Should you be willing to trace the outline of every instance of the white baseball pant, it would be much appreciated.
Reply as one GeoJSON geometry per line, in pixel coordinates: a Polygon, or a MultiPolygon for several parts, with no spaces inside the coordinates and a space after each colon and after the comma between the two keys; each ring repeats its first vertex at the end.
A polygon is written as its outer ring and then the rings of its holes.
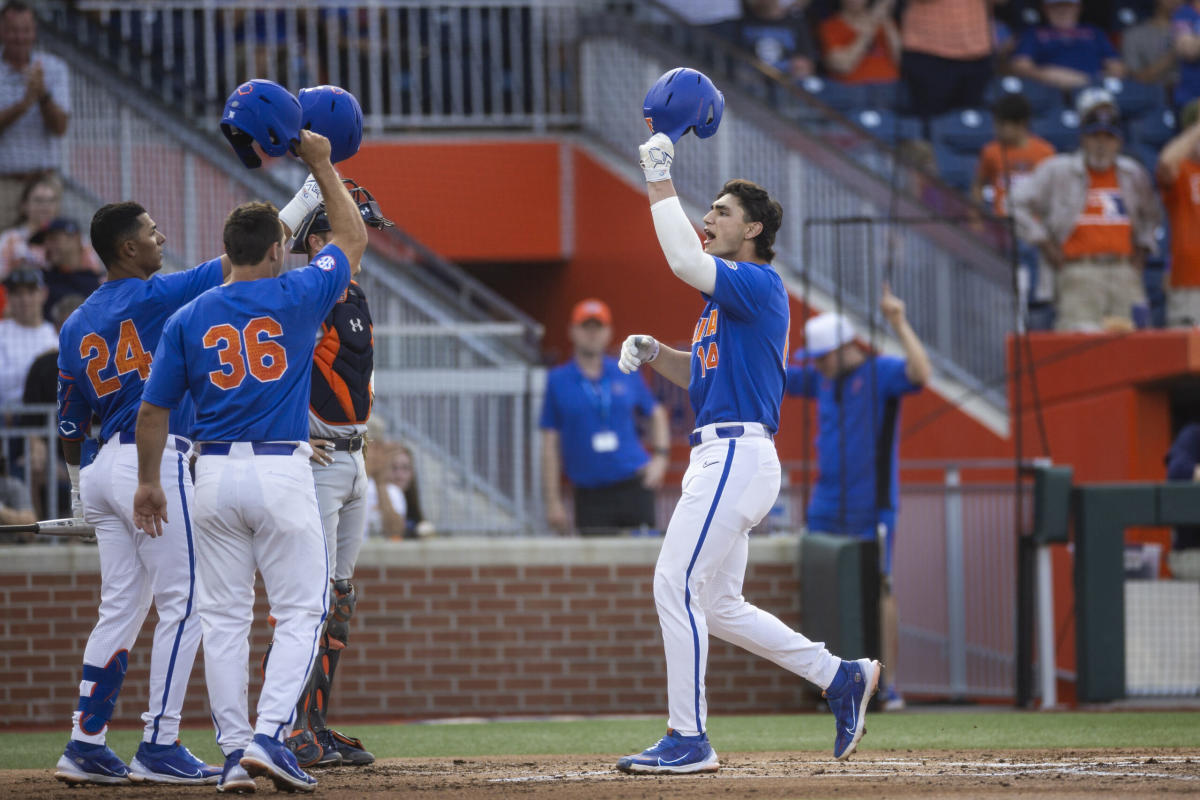
{"type": "Polygon", "coordinates": [[[312,451],[307,442],[297,443],[291,455],[259,455],[249,442],[230,443],[228,455],[207,455],[202,443],[196,467],[196,546],[200,586],[198,606],[204,632],[206,677],[218,744],[226,755],[249,744],[254,733],[262,733],[279,740],[290,733],[299,696],[307,683],[327,611],[328,561],[309,459],[312,451]],[[249,635],[253,619],[255,568],[262,574],[275,629],[253,730],[246,712],[249,674],[249,635]]]}
{"type": "Polygon", "coordinates": [[[740,423],[747,433],[739,438],[716,438],[716,424],[697,430],[704,440],[692,448],[690,463],[682,482],[682,495],[669,523],[655,569],[654,594],[665,646],[668,679],[669,727],[686,736],[706,731],[705,677],[709,634],[742,647],[826,689],[841,662],[820,643],[814,643],[772,615],[748,603],[741,594],[748,554],[749,531],[768,513],[779,493],[781,470],[774,444],[758,424],[740,423]]]}
{"type": "Polygon", "coordinates": [[[367,478],[362,450],[356,452],[336,451],[332,452],[333,462],[327,465],[312,465],[317,494],[330,562],[329,571],[334,580],[348,580],[352,578],[358,555],[364,541],[367,518],[366,498],[367,478]]]}
{"type": "MultiPolygon", "coordinates": [[[[151,538],[135,527],[132,516],[132,498],[137,485],[137,453],[132,434],[125,434],[104,444],[93,463],[80,471],[80,491],[86,520],[95,526],[101,574],[101,596],[98,621],[85,645],[84,665],[102,669],[120,652],[132,648],[153,600],[158,615],[151,652],[148,710],[143,713],[145,742],[171,745],[178,736],[182,704],[202,632],[195,608],[196,575],[193,542],[193,487],[186,460],[187,440],[169,435],[161,466],[161,482],[169,505],[162,537],[151,538]]],[[[73,714],[72,739],[104,744],[107,727],[87,724],[90,734],[80,726],[81,711],[73,714]]],[[[96,683],[85,679],[80,685],[80,697],[94,695],[96,683]]]]}

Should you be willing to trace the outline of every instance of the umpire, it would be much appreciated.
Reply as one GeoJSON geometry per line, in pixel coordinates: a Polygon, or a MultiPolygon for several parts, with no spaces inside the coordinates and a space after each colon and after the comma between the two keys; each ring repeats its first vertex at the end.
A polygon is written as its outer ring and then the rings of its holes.
{"type": "MultiPolygon", "coordinates": [[[[358,740],[326,727],[329,697],[337,664],[348,639],[349,621],[355,609],[356,593],[350,579],[365,535],[367,478],[363,456],[366,428],[373,401],[373,327],[366,297],[361,287],[353,280],[322,324],[320,340],[315,348],[309,414],[313,470],[322,522],[326,537],[332,583],[330,610],[311,678],[297,705],[295,729],[286,741],[301,766],[368,765],[376,760],[358,740]]],[[[323,202],[306,216],[297,229],[291,252],[306,254],[311,261],[332,235],[323,202]]],[[[380,229],[392,227],[367,189],[346,181],[367,225],[380,229]]]]}
{"type": "Polygon", "coordinates": [[[661,487],[669,456],[667,413],[638,373],[627,375],[619,370],[616,359],[604,354],[612,336],[610,307],[598,299],[586,299],[574,306],[569,333],[575,351],[572,359],[549,372],[540,423],[542,434],[543,478],[547,518],[550,527],[565,533],[569,528],[561,491],[561,471],[565,471],[575,489],[575,527],[584,535],[612,534],[625,529],[656,527],[653,491],[661,487]],[[649,418],[653,455],[648,454],[639,439],[635,422],[635,411],[649,418]]]}

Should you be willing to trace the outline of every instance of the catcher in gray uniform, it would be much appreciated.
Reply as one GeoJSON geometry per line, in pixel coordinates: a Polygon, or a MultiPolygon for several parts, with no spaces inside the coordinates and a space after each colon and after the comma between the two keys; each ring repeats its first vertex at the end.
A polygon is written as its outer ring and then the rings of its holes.
{"type": "MultiPolygon", "coordinates": [[[[365,293],[354,280],[322,324],[321,338],[315,349],[309,419],[314,477],[330,562],[329,569],[332,580],[329,614],[310,681],[298,702],[295,727],[286,742],[302,766],[366,765],[374,762],[374,756],[363,748],[361,741],[332,730],[326,724],[332,683],[341,652],[348,644],[349,622],[355,608],[356,594],[351,578],[365,534],[367,477],[362,455],[372,402],[373,345],[372,324],[365,293]]],[[[310,259],[323,247],[331,234],[323,203],[305,217],[293,240],[292,253],[307,253],[310,259]]],[[[351,181],[346,181],[367,225],[380,229],[394,225],[384,217],[370,192],[351,181]]]]}

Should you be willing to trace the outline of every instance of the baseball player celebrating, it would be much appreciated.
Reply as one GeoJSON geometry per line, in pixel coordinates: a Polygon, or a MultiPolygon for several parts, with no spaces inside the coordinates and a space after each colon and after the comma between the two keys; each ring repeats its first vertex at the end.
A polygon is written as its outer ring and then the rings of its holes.
{"type": "Polygon", "coordinates": [[[92,217],[91,242],[107,269],[107,280],[67,320],[60,333],[59,376],[59,431],[71,477],[73,512],[95,526],[101,573],[99,619],[85,647],[78,710],[74,713],[71,737],[57,766],[56,777],[68,783],[112,784],[145,781],[173,783],[215,783],[220,771],[196,759],[177,740],[184,696],[202,631],[193,611],[196,585],[191,517],[193,488],[185,456],[190,447],[191,407],[182,405],[164,423],[158,479],[166,489],[162,498],[170,518],[159,539],[151,540],[137,533],[128,503],[136,484],[135,420],[154,352],[168,316],[201,293],[220,284],[229,269],[225,258],[216,258],[189,270],[150,279],[161,268],[165,238],[144,208],[133,202],[105,205],[92,217]],[[128,768],[106,745],[106,733],[128,666],[128,657],[153,599],[157,611],[150,665],[150,707],[144,714],[144,738],[128,768]],[[99,417],[101,448],[93,464],[80,470],[81,444],[94,412],[99,417]]]}
{"type": "Polygon", "coordinates": [[[742,598],[742,587],[748,552],[748,532],[771,509],[780,488],[780,465],[772,438],[778,427],[788,353],[789,304],[781,278],[769,264],[783,209],[760,186],[742,179],[727,182],[703,219],[704,243],[702,247],[677,198],[669,175],[675,149],[669,136],[657,132],[640,149],[657,237],[673,273],[701,293],[705,302],[688,351],[671,350],[648,335],[630,335],[623,344],[619,366],[628,373],[647,363],[670,381],[689,390],[697,426],[689,437],[692,451],[679,502],[670,520],[655,570],[654,595],[663,634],[667,665],[669,716],[667,735],[644,752],[620,758],[617,767],[624,772],[681,773],[717,771],[719,761],[706,735],[705,673],[709,633],[771,660],[822,687],[838,722],[834,753],[839,760],[852,754],[863,734],[867,704],[878,683],[881,665],[873,660],[843,661],[742,598]]]}
{"type": "Polygon", "coordinates": [[[134,498],[134,520],[147,534],[158,536],[171,515],[158,468],[170,413],[189,392],[196,406],[196,560],[199,580],[198,609],[204,630],[206,674],[217,739],[227,759],[217,789],[224,791],[254,790],[252,776],[267,775],[281,791],[313,791],[317,782],[300,768],[281,739],[291,731],[297,701],[308,680],[327,611],[328,561],[309,457],[307,412],[314,350],[320,325],[345,291],[366,245],[365,228],[357,207],[330,164],[330,141],[313,131],[301,130],[296,154],[309,166],[326,205],[332,236],[308,267],[280,274],[286,254],[285,231],[275,207],[261,202],[246,203],[232,210],[224,226],[225,248],[232,265],[230,282],[197,298],[174,314],[165,326],[139,412],[137,430],[139,483],[134,498]],[[253,622],[255,568],[262,574],[275,624],[273,656],[267,664],[254,728],[246,715],[250,627],[253,622]]]}
{"type": "MultiPolygon", "coordinates": [[[[309,684],[299,700],[293,734],[285,740],[301,766],[367,765],[374,762],[374,756],[363,748],[361,741],[326,727],[332,682],[340,656],[348,641],[349,621],[356,606],[356,593],[351,578],[365,532],[367,476],[363,458],[364,437],[372,404],[373,343],[372,322],[365,294],[357,283],[353,281],[321,325],[321,338],[316,347],[309,410],[309,432],[314,475],[332,578],[329,615],[309,684]]],[[[306,253],[311,262],[332,237],[328,212],[323,205],[314,208],[298,227],[291,252],[306,253]]],[[[365,188],[354,185],[351,192],[367,225],[380,229],[394,225],[383,216],[373,197],[365,188]]]]}

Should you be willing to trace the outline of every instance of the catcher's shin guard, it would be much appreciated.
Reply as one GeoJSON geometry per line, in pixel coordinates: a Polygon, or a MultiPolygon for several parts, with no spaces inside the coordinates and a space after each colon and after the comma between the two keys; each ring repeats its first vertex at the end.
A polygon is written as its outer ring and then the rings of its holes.
{"type": "Polygon", "coordinates": [[[349,628],[348,624],[356,605],[356,592],[350,580],[333,581],[331,594],[330,611],[310,680],[300,700],[297,710],[297,729],[311,728],[314,732],[327,728],[326,721],[332,684],[341,652],[346,646],[349,628]]]}

